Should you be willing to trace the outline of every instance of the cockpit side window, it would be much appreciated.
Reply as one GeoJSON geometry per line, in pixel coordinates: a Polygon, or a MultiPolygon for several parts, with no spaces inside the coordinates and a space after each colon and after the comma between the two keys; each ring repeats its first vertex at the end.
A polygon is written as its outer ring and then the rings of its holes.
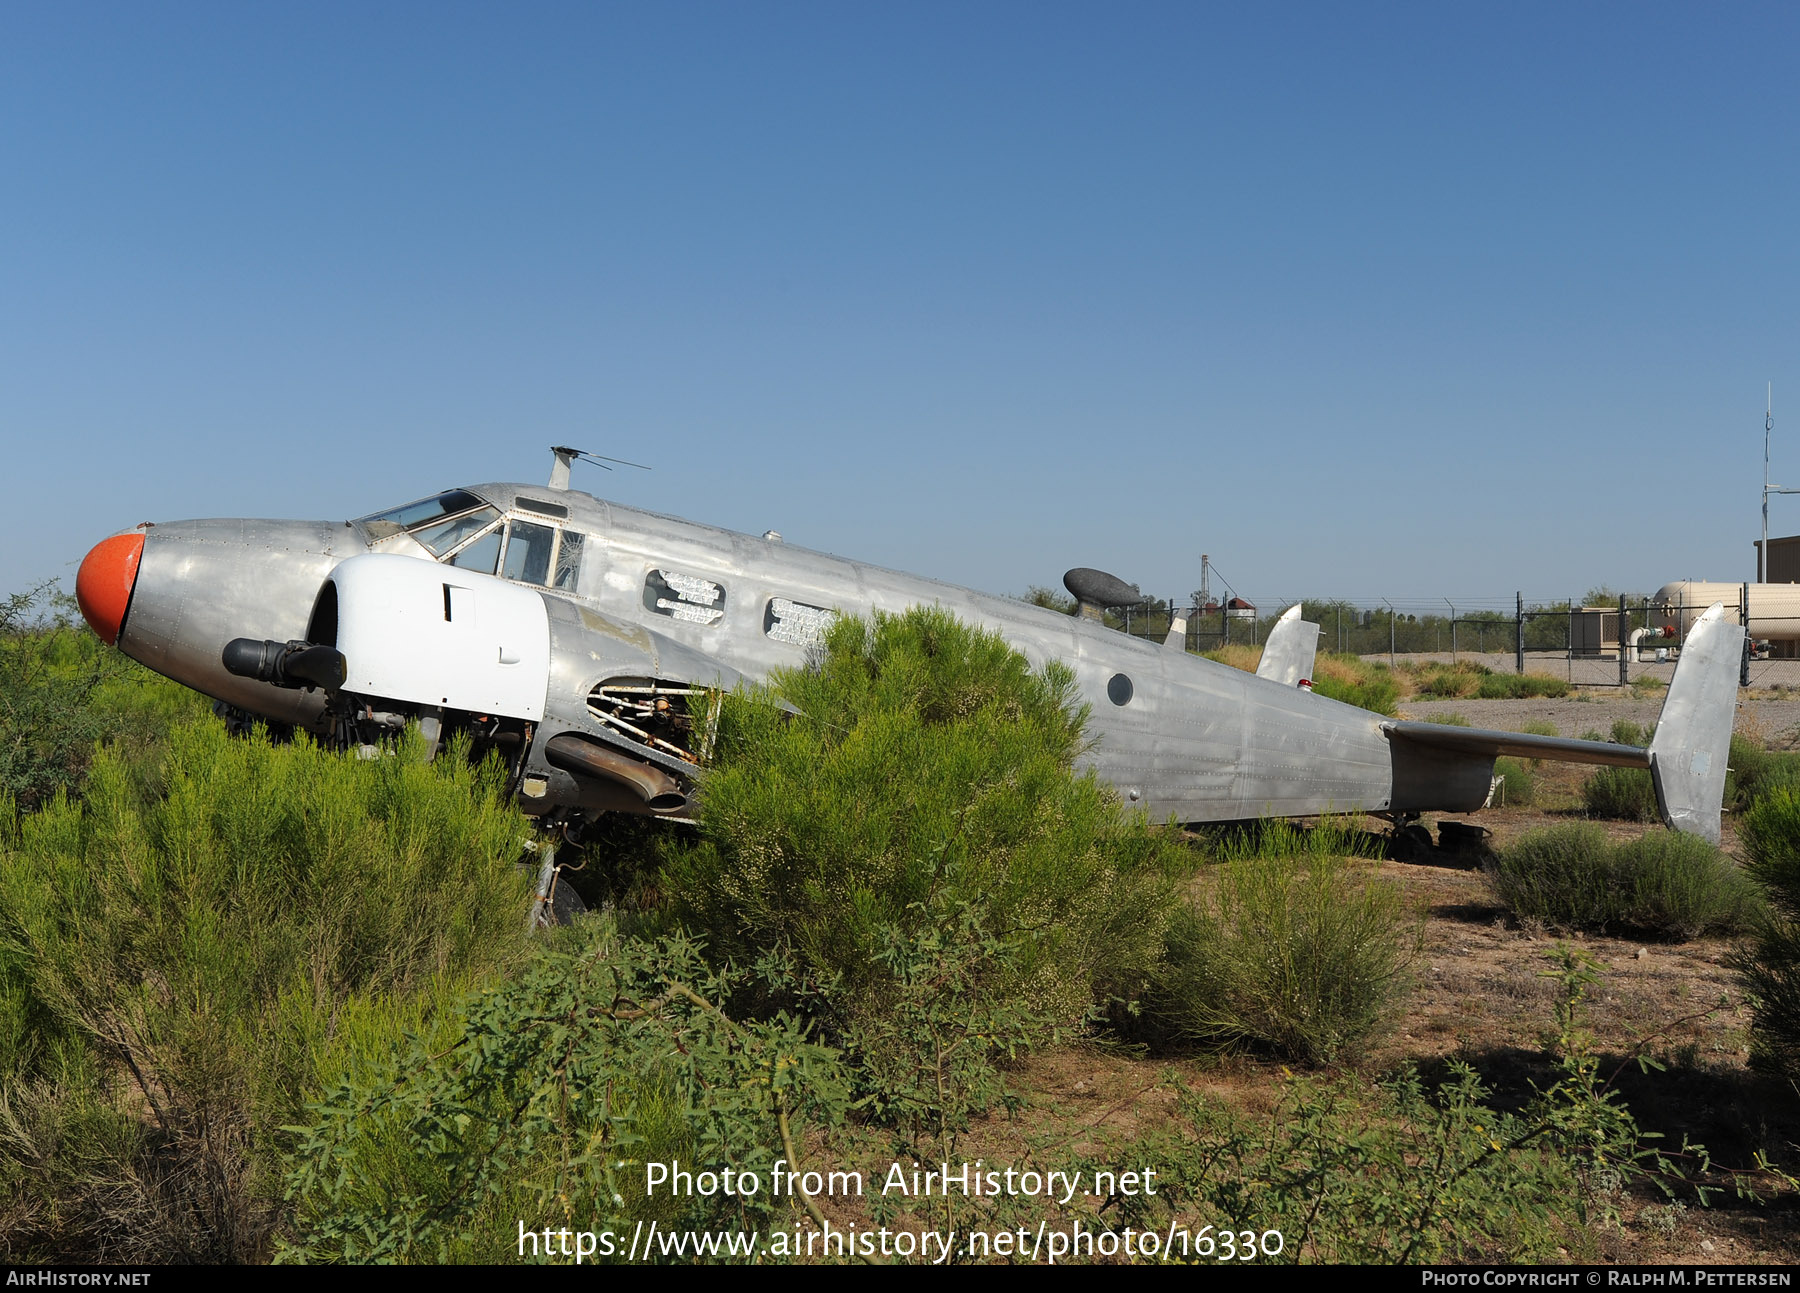
{"type": "Polygon", "coordinates": [[[563,530],[555,564],[554,587],[573,593],[577,589],[585,535],[581,532],[573,530],[563,530]]]}
{"type": "Polygon", "coordinates": [[[467,544],[449,558],[449,564],[459,568],[492,575],[495,571],[501,549],[502,531],[497,527],[488,531],[473,542],[467,544]]]}
{"type": "Polygon", "coordinates": [[[540,585],[548,585],[551,558],[557,532],[551,527],[515,519],[510,522],[503,572],[505,578],[540,585]]]}

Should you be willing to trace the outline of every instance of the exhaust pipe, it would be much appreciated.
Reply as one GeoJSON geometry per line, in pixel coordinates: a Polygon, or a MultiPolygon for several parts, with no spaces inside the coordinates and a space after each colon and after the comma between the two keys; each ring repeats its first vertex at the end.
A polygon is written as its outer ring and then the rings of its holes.
{"type": "Polygon", "coordinates": [[[576,775],[612,781],[625,785],[641,798],[649,809],[658,812],[670,812],[685,809],[688,801],[678,782],[666,772],[576,734],[565,732],[550,739],[545,746],[545,758],[553,766],[576,775]]]}
{"type": "Polygon", "coordinates": [[[231,674],[289,689],[318,687],[332,694],[342,688],[347,676],[345,657],[334,648],[298,641],[283,642],[240,638],[227,643],[221,654],[221,664],[231,674]]]}

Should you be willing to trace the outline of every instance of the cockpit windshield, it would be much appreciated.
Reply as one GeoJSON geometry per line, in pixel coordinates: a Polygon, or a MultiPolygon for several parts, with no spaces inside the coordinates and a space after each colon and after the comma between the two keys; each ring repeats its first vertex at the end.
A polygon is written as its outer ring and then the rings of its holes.
{"type": "Polygon", "coordinates": [[[491,507],[484,506],[476,511],[413,530],[412,537],[438,557],[443,557],[471,537],[499,521],[499,513],[491,507]]]}
{"type": "Polygon", "coordinates": [[[409,530],[421,525],[484,506],[482,500],[465,490],[449,490],[436,496],[359,518],[362,523],[392,532],[396,530],[409,530]]]}

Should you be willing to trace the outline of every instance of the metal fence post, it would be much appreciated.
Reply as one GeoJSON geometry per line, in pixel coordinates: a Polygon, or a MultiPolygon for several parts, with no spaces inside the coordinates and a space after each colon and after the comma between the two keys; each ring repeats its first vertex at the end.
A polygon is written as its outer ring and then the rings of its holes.
{"type": "Polygon", "coordinates": [[[1748,606],[1748,583],[1741,584],[1740,599],[1740,624],[1745,631],[1740,670],[1740,687],[1748,687],[1750,683],[1750,653],[1751,649],[1748,628],[1750,620],[1748,606]]]}
{"type": "Polygon", "coordinates": [[[1515,621],[1516,633],[1516,672],[1521,675],[1525,672],[1524,663],[1524,617],[1522,595],[1522,590],[1516,592],[1516,617],[1515,621]]]}
{"type": "Polygon", "coordinates": [[[1619,600],[1618,646],[1619,650],[1619,684],[1622,688],[1628,684],[1628,664],[1626,643],[1628,638],[1628,614],[1626,597],[1622,594],[1619,600]]]}

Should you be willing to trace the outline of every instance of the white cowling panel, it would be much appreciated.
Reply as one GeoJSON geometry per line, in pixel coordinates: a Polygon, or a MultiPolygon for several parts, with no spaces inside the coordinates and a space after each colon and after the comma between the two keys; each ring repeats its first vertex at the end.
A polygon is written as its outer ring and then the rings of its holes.
{"type": "Polygon", "coordinates": [[[327,582],[336,586],[338,603],[337,647],[347,662],[347,692],[533,721],[543,717],[549,673],[550,640],[546,609],[540,592],[505,580],[401,555],[367,554],[348,559],[334,569],[327,582]]]}

